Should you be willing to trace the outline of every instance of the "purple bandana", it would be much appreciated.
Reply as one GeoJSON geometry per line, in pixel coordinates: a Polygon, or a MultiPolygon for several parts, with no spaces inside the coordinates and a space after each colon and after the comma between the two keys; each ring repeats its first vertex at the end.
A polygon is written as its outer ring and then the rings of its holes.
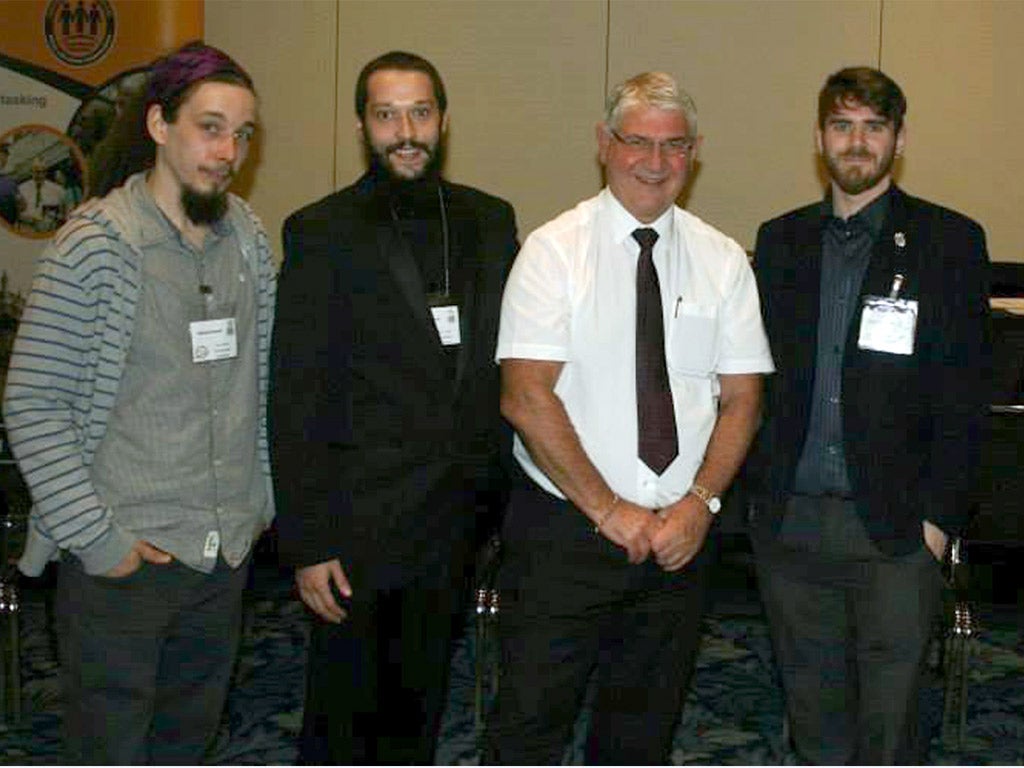
{"type": "Polygon", "coordinates": [[[237,63],[226,54],[218,49],[197,41],[187,44],[177,51],[159,59],[152,65],[147,91],[145,104],[157,103],[166,104],[195,83],[208,79],[217,74],[231,75],[239,78],[247,83],[251,83],[249,76],[237,63]]]}

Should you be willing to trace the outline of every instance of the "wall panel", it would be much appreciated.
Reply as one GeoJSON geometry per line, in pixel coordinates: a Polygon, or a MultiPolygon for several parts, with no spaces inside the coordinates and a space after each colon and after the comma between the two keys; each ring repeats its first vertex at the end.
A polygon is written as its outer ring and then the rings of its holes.
{"type": "Polygon", "coordinates": [[[964,212],[980,221],[988,233],[990,258],[999,261],[1024,261],[1024,188],[1024,154],[1020,150],[1020,137],[1024,130],[1024,103],[1016,96],[1020,72],[1024,71],[1024,51],[1018,42],[1024,29],[1024,3],[986,0],[959,2],[920,0],[916,2],[886,2],[882,28],[882,67],[902,85],[908,98],[907,149],[900,181],[910,192],[964,212]]]}
{"type": "Polygon", "coordinates": [[[299,206],[328,193],[333,187],[336,99],[336,3],[319,0],[315,2],[294,2],[290,0],[208,0],[205,5],[206,42],[224,49],[252,74],[259,95],[261,128],[250,159],[235,187],[245,196],[262,217],[276,253],[280,256],[280,229],[284,218],[299,206]]]}

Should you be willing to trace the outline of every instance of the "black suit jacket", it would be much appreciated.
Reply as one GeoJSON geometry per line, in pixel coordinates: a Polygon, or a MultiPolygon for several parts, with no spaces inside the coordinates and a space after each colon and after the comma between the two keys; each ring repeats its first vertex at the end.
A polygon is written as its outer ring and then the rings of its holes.
{"type": "Polygon", "coordinates": [[[449,226],[452,286],[462,295],[461,338],[455,382],[450,378],[413,253],[396,231],[374,177],[366,175],[355,184],[294,213],[283,225],[285,259],[279,281],[271,374],[270,422],[281,559],[302,567],[338,557],[355,587],[393,585],[442,563],[471,538],[476,509],[500,503],[506,435],[499,413],[499,369],[493,361],[503,284],[517,247],[513,209],[504,201],[467,187],[442,182],[449,226]]]}
{"type": "MultiPolygon", "coordinates": [[[[896,272],[906,276],[900,297],[919,300],[914,353],[907,357],[857,348],[861,312],[859,306],[846,341],[842,382],[844,446],[853,494],[869,534],[883,552],[906,553],[921,545],[921,521],[926,518],[948,532],[957,533],[965,524],[991,382],[988,331],[988,259],[983,231],[975,222],[957,213],[910,196],[895,187],[891,189],[891,213],[874,248],[860,294],[887,296],[896,272]]],[[[823,207],[819,202],[762,224],[756,244],[756,270],[765,322],[777,370],[766,382],[765,421],[748,464],[746,477],[775,525],[791,488],[808,429],[815,372],[822,250],[823,207]]]]}

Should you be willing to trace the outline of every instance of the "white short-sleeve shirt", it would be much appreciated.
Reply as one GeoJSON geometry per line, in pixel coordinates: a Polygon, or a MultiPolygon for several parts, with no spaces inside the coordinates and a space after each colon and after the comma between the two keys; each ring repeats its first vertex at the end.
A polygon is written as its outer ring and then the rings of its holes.
{"type": "MultiPolygon", "coordinates": [[[[642,505],[661,508],[686,494],[700,465],[717,417],[720,374],[768,373],[774,369],[761,317],[755,281],[744,250],[733,240],[675,205],[650,225],[639,223],[606,189],[531,233],[516,259],[504,293],[496,359],[514,358],[564,362],[555,390],[563,404],[585,452],[616,494],[642,505]],[[664,317],[667,365],[674,404],[680,453],[661,476],[654,474],[638,457],[635,358],[636,272],[639,248],[631,233],[641,226],[652,226],[660,234],[653,253],[661,290],[664,317]]],[[[550,493],[565,498],[557,487],[533,462],[518,434],[514,449],[517,460],[531,478],[550,493]]]]}

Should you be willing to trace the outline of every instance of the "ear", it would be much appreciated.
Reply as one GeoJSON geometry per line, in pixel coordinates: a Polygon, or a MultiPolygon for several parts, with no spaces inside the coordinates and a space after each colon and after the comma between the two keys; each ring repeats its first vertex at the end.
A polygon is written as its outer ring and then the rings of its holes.
{"type": "Polygon", "coordinates": [[[906,122],[904,121],[896,137],[895,150],[895,156],[898,158],[902,157],[904,151],[907,129],[906,122]]]}
{"type": "Polygon", "coordinates": [[[823,136],[822,129],[816,125],[814,131],[816,150],[819,155],[824,155],[823,144],[823,136]]]}
{"type": "Polygon", "coordinates": [[[595,127],[595,132],[598,145],[598,159],[602,165],[606,164],[611,140],[611,135],[606,123],[602,121],[597,123],[595,127]]]}
{"type": "Polygon", "coordinates": [[[689,162],[691,169],[699,159],[703,142],[703,135],[699,135],[695,137],[693,147],[689,157],[689,162]]]}
{"type": "Polygon", "coordinates": [[[167,137],[168,124],[163,117],[162,107],[157,104],[153,104],[148,107],[146,115],[146,123],[147,129],[152,139],[158,146],[162,146],[166,143],[167,137]]]}
{"type": "Polygon", "coordinates": [[[443,114],[440,126],[440,133],[442,136],[447,134],[448,129],[449,125],[449,119],[450,113],[446,112],[443,114]]]}
{"type": "Polygon", "coordinates": [[[365,131],[364,124],[362,120],[357,118],[354,126],[357,137],[361,142],[365,135],[365,131]]]}

